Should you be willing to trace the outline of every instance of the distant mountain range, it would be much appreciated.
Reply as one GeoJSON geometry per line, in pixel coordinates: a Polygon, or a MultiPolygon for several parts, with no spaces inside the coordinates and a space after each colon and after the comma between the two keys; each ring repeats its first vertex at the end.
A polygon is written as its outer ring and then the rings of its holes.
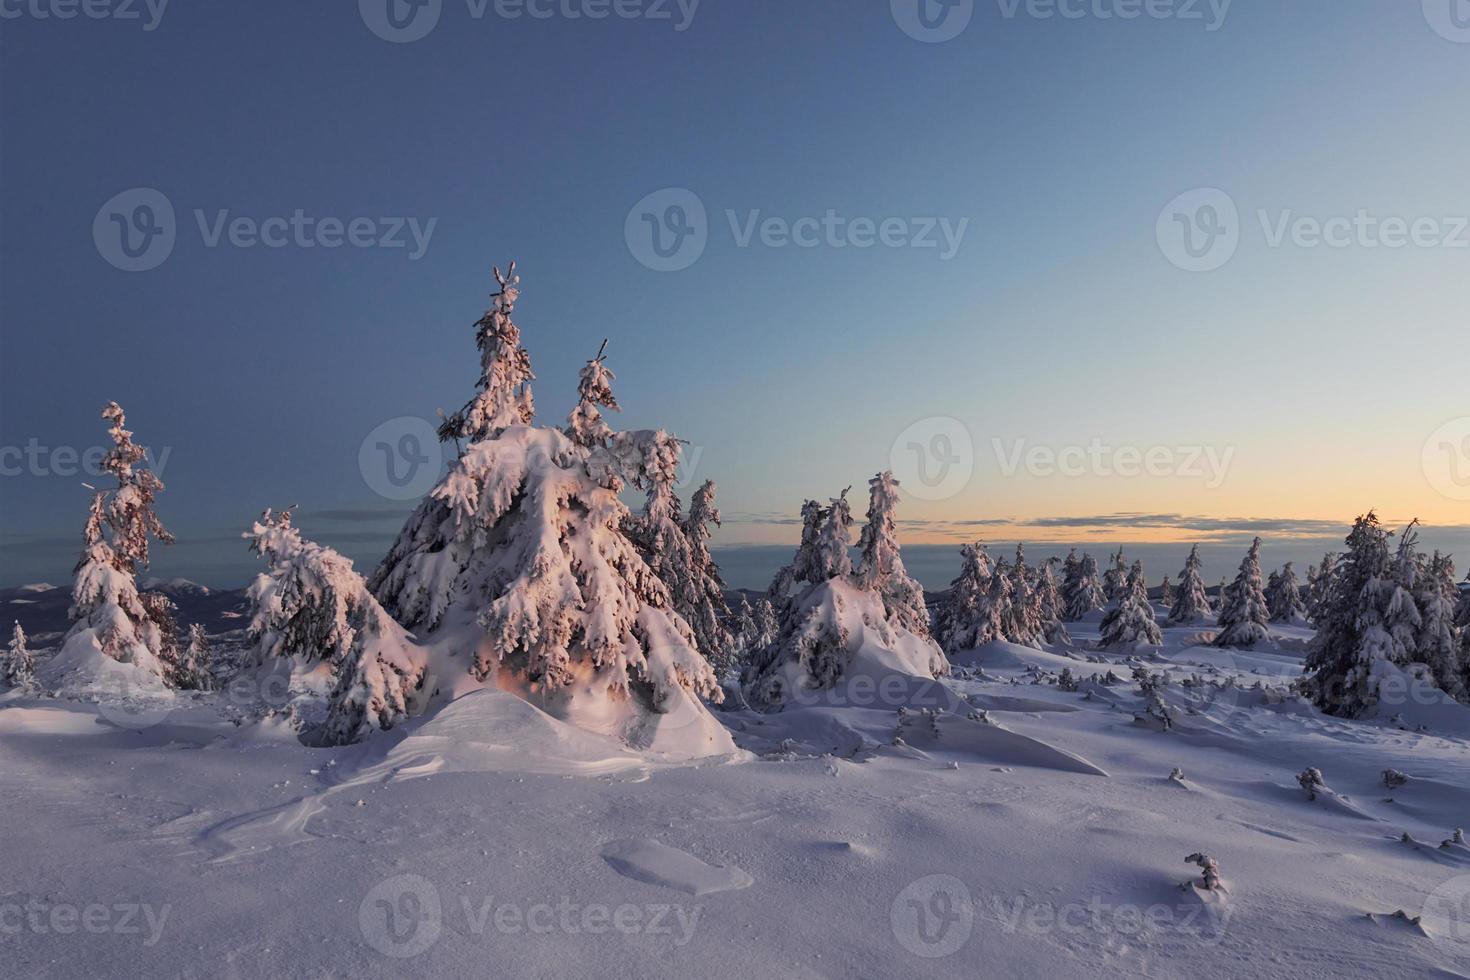
{"type": "MultiPolygon", "coordinates": [[[[177,615],[182,631],[195,622],[203,624],[208,633],[215,634],[243,628],[248,618],[248,603],[244,589],[232,590],[213,590],[184,579],[176,579],[166,582],[150,578],[140,583],[140,589],[164,593],[180,608],[177,615]]],[[[62,633],[70,626],[71,588],[39,583],[0,590],[0,632],[6,640],[9,634],[8,621],[18,621],[37,647],[48,645],[52,640],[47,635],[62,633]]]]}

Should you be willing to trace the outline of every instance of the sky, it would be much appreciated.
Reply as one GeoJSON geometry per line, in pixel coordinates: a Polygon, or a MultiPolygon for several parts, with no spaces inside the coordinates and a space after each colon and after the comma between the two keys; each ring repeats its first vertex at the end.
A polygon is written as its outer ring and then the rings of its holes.
{"type": "Polygon", "coordinates": [[[1394,525],[1422,518],[1426,542],[1451,547],[1470,523],[1470,205],[1463,164],[1470,152],[1470,15],[1460,0],[1236,0],[780,0],[390,0],[298,2],[0,0],[0,584],[65,579],[78,551],[89,450],[106,442],[100,407],[117,399],[167,485],[158,509],[180,543],[158,553],[155,571],[233,586],[254,570],[239,534],[265,506],[299,505],[302,530],[371,567],[443,459],[424,431],[470,397],[478,369],[472,329],[494,288],[491,266],[517,260],[522,292],[516,316],[534,364],[540,419],[559,424],[573,403],[577,370],[606,337],[624,428],[666,427],[689,441],[687,480],[715,479],[726,520],[717,547],[791,543],[800,502],[851,488],[860,514],[871,475],[892,467],[904,485],[905,542],[1214,542],[1330,542],[1369,507],[1394,525]]]}

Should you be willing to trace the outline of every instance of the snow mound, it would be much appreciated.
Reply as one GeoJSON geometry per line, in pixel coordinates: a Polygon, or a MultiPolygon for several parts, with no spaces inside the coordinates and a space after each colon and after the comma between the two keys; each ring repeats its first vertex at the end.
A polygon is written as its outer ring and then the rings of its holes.
{"type": "Polygon", "coordinates": [[[754,879],[739,868],[710,865],[689,853],[650,839],[631,839],[611,842],[603,847],[601,855],[612,868],[623,876],[646,883],[675,889],[698,897],[719,892],[743,889],[753,884],[754,879]]]}
{"type": "Polygon", "coordinates": [[[135,664],[118,662],[103,652],[94,629],[84,629],[72,635],[58,654],[37,671],[38,679],[50,690],[62,697],[98,700],[158,699],[171,700],[174,694],[155,672],[135,664]]]}
{"type": "Polygon", "coordinates": [[[930,728],[917,723],[905,729],[903,737],[908,744],[933,755],[958,754],[974,757],[1003,766],[1020,766],[1107,777],[1108,773],[1084,758],[1041,740],[1012,731],[992,722],[981,722],[950,715],[937,719],[938,735],[930,728]]]}

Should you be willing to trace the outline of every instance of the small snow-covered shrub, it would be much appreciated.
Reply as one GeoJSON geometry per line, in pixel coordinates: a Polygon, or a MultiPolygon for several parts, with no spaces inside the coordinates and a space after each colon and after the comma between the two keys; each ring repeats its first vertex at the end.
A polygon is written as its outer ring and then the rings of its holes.
{"type": "Polygon", "coordinates": [[[1309,800],[1315,801],[1319,792],[1326,790],[1326,785],[1321,771],[1316,768],[1307,768],[1297,776],[1298,782],[1306,794],[1309,800]]]}
{"type": "Polygon", "coordinates": [[[1202,879],[1200,887],[1208,891],[1220,890],[1222,886],[1218,863],[1213,857],[1208,856],[1201,852],[1196,852],[1186,857],[1186,862],[1194,864],[1202,869],[1202,879]]]}

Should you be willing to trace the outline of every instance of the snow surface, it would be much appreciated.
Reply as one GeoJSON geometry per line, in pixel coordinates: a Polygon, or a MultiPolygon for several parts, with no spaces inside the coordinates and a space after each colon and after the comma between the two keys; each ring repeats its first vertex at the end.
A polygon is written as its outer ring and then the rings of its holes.
{"type": "MultiPolygon", "coordinates": [[[[1241,652],[1208,647],[1209,629],[1165,628],[1163,647],[1124,654],[995,644],[953,657],[954,676],[935,682],[869,656],[838,688],[769,713],[715,712],[738,750],[686,762],[555,717],[512,692],[467,686],[434,712],[350,747],[304,747],[281,715],[237,724],[226,693],[116,691],[96,650],[38,651],[38,671],[72,695],[64,699],[0,693],[0,975],[20,977],[701,977],[1420,977],[1470,976],[1470,847],[1447,841],[1470,813],[1470,708],[1443,701],[1405,708],[1397,720],[1339,721],[1271,687],[1299,675],[1308,628],[1273,626],[1275,648],[1241,652]],[[1138,721],[1145,702],[1130,672],[1137,665],[1171,676],[1163,695],[1177,719],[1168,732],[1138,721]],[[1218,860],[1223,889],[1204,890],[1193,852],[1218,860]],[[1311,801],[1296,780],[1306,767],[1320,768],[1328,788],[1311,801]],[[1184,687],[1194,674],[1239,681],[1232,689],[1184,687]],[[1046,682],[1066,668],[1081,682],[1077,692],[1046,682]],[[1381,779],[1390,767],[1410,778],[1392,790],[1381,779]],[[1111,670],[1118,684],[1091,683],[1111,670]]],[[[1098,637],[1095,618],[1071,629],[1080,642],[1098,637]]]]}

